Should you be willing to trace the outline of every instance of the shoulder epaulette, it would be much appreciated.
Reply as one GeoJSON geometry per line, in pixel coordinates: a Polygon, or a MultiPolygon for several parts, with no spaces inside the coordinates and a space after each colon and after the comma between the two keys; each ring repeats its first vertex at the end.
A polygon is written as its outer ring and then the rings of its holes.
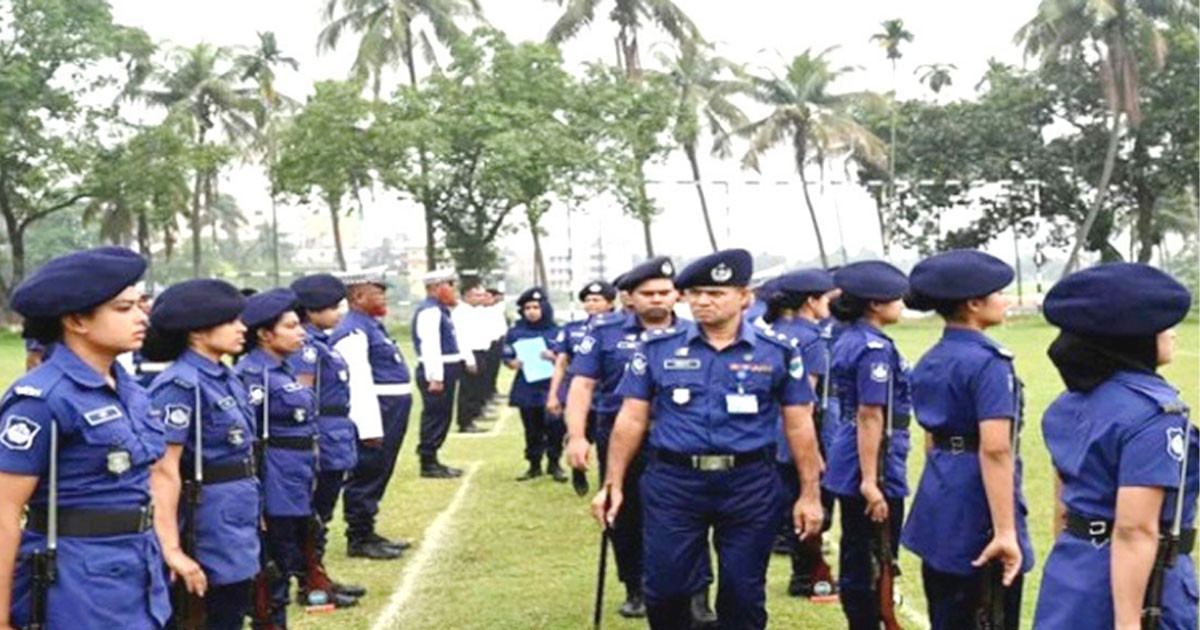
{"type": "Polygon", "coordinates": [[[626,315],[622,313],[603,313],[595,316],[589,324],[592,329],[606,327],[622,323],[626,320],[626,315]]]}
{"type": "Polygon", "coordinates": [[[799,341],[784,333],[776,331],[770,328],[764,329],[755,329],[756,333],[759,337],[768,341],[775,345],[780,346],[786,349],[790,349],[798,345],[799,341]]]}
{"type": "Polygon", "coordinates": [[[887,347],[887,345],[884,341],[872,340],[866,343],[866,347],[869,349],[883,349],[887,347]]]}
{"type": "Polygon", "coordinates": [[[676,326],[672,326],[667,328],[657,328],[648,330],[642,333],[642,341],[645,343],[651,343],[660,341],[678,336],[684,332],[684,328],[676,326]]]}

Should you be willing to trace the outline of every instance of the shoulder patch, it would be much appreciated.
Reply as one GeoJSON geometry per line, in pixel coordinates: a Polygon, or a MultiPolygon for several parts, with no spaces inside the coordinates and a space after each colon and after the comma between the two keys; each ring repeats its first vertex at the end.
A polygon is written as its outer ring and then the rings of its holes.
{"type": "Polygon", "coordinates": [[[167,427],[178,429],[188,428],[192,410],[190,406],[183,404],[167,404],[164,408],[164,422],[167,427]]]}
{"type": "Polygon", "coordinates": [[[596,341],[594,337],[590,335],[587,335],[578,343],[575,349],[576,353],[584,355],[590,354],[595,347],[596,341]]]}
{"type": "Polygon", "coordinates": [[[41,427],[28,418],[21,416],[13,415],[6,418],[3,428],[0,432],[0,444],[11,450],[26,451],[32,447],[41,427]]]}
{"type": "Polygon", "coordinates": [[[318,357],[318,351],[316,347],[312,345],[306,345],[301,352],[301,357],[304,362],[312,364],[317,362],[318,357]]]}
{"type": "Polygon", "coordinates": [[[1185,448],[1184,429],[1179,427],[1170,427],[1166,429],[1166,441],[1167,451],[1170,457],[1177,461],[1182,462],[1185,454],[1185,448]]]}

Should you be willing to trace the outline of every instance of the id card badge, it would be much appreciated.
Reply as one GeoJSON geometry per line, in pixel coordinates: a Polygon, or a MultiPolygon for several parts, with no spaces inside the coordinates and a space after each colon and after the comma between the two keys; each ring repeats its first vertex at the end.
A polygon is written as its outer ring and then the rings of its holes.
{"type": "Polygon", "coordinates": [[[757,396],[753,394],[736,393],[736,394],[725,394],[727,412],[731,414],[755,414],[759,412],[758,401],[757,396]]]}

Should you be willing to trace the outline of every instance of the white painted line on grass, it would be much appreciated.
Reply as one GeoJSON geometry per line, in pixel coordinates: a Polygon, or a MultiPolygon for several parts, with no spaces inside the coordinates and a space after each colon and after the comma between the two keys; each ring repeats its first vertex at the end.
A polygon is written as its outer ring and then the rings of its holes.
{"type": "Polygon", "coordinates": [[[400,583],[392,594],[386,606],[372,626],[372,630],[385,630],[398,627],[395,622],[402,608],[414,591],[420,574],[430,565],[434,557],[446,544],[445,540],[453,517],[461,506],[475,474],[483,463],[476,461],[469,465],[465,474],[451,501],[426,529],[423,537],[414,555],[403,571],[400,583]]]}

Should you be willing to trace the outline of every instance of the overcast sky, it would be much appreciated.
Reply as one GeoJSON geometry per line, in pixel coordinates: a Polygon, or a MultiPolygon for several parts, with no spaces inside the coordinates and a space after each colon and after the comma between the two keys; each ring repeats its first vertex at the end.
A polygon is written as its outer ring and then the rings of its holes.
{"type": "MultiPolygon", "coordinates": [[[[899,63],[897,89],[902,98],[929,94],[913,73],[921,64],[955,63],[954,84],[943,91],[941,99],[970,97],[990,58],[1021,65],[1021,52],[1013,43],[1014,32],[1036,12],[1037,0],[986,2],[955,0],[850,0],[843,2],[784,0],[676,0],[722,56],[757,67],[781,68],[788,59],[806,49],[838,48],[831,54],[835,64],[857,66],[859,70],[837,85],[837,89],[889,91],[893,74],[880,46],[868,40],[883,20],[900,17],[916,39],[905,46],[899,63]]],[[[281,49],[301,62],[299,72],[282,71],[278,89],[303,102],[316,80],[344,78],[358,38],[348,34],[336,52],[318,56],[315,46],[324,2],[297,0],[111,0],[118,22],[141,27],[163,43],[188,46],[202,41],[220,45],[248,46],[256,42],[256,31],[275,31],[281,49]]],[[[743,148],[735,146],[735,158],[724,161],[705,156],[702,163],[705,179],[733,182],[706,186],[721,244],[780,254],[794,261],[815,257],[815,241],[786,148],[764,160],[762,174],[740,170],[738,162],[743,148]],[[744,180],[761,180],[771,185],[742,185],[744,180]]],[[[814,197],[831,257],[843,243],[852,254],[864,248],[878,248],[878,227],[871,199],[857,186],[843,184],[841,172],[826,175],[832,181],[814,197]]],[[[661,182],[651,189],[665,211],[654,232],[657,249],[686,260],[708,249],[693,187],[661,182]]],[[[642,252],[639,224],[623,217],[610,199],[598,199],[572,215],[572,236],[577,253],[604,227],[605,249],[617,260],[628,259],[642,252]]],[[[556,2],[536,0],[483,0],[486,19],[516,41],[542,38],[561,10],[556,2]]],[[[362,232],[364,247],[404,231],[414,242],[423,240],[421,210],[384,192],[367,204],[362,232]]],[[[588,61],[613,61],[615,27],[606,19],[611,2],[605,2],[591,26],[564,47],[564,55],[573,69],[588,61]]],[[[264,220],[267,201],[261,171],[240,165],[230,171],[223,189],[236,195],[252,221],[264,220]]],[[[678,152],[665,163],[648,168],[648,178],[666,182],[690,179],[687,163],[678,152]]],[[[547,251],[566,250],[566,209],[559,208],[548,219],[547,251]]],[[[640,36],[643,65],[653,65],[653,51],[663,49],[664,35],[648,28],[640,36]]],[[[508,238],[513,249],[529,249],[526,231],[508,238]]],[[[1010,243],[996,247],[997,254],[1012,258],[1010,243]]]]}

